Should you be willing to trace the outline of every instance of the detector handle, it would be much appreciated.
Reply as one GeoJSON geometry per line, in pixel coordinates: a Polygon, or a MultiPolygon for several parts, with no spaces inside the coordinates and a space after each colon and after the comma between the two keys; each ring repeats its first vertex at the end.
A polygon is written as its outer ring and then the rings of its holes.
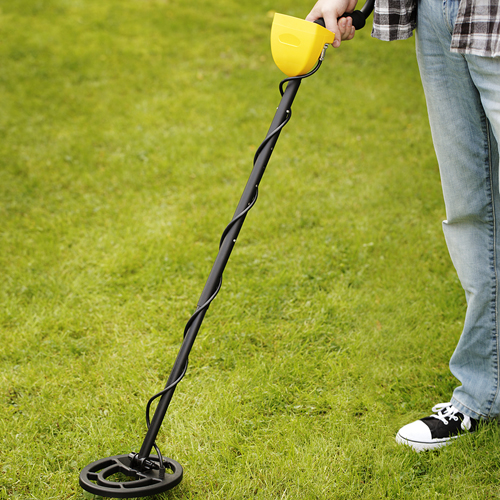
{"type": "MultiPolygon", "coordinates": [[[[373,10],[374,6],[374,0],[368,0],[361,9],[350,13],[345,13],[337,19],[345,17],[351,17],[353,25],[356,30],[360,30],[365,26],[366,20],[370,15],[373,10]]],[[[314,22],[326,28],[324,18],[320,18],[314,21],[314,22]]]]}

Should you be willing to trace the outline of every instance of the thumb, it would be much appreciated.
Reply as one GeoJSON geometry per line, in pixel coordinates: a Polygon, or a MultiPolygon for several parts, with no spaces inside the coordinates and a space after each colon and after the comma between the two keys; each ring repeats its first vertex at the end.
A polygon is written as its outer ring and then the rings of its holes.
{"type": "Polygon", "coordinates": [[[341,35],[337,20],[337,16],[334,12],[324,13],[325,27],[330,31],[334,33],[335,35],[333,43],[332,42],[333,47],[338,48],[341,42],[341,35]]]}
{"type": "Polygon", "coordinates": [[[326,29],[327,29],[335,34],[334,41],[332,45],[335,47],[340,47],[341,35],[337,21],[337,17],[334,11],[324,11],[313,9],[310,13],[306,18],[307,21],[313,22],[322,17],[324,20],[326,29]]]}

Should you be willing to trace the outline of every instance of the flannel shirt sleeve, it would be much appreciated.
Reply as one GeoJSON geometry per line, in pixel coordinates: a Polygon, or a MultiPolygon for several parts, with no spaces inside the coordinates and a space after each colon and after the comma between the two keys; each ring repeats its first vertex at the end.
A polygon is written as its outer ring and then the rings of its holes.
{"type": "Polygon", "coordinates": [[[375,3],[372,36],[380,40],[389,41],[405,39],[411,37],[416,26],[417,2],[414,0],[376,0],[375,3]]]}

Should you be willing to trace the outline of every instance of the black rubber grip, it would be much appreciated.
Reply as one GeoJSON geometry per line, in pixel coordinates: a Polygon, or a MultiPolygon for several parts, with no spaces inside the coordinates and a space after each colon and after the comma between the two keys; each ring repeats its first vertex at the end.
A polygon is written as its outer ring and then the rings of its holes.
{"type": "MultiPolygon", "coordinates": [[[[339,17],[338,19],[345,17],[351,17],[353,25],[357,31],[364,27],[366,23],[366,19],[364,14],[359,9],[351,13],[346,13],[339,17]]],[[[323,17],[318,19],[314,21],[314,22],[322,26],[322,27],[326,27],[323,17]]]]}
{"type": "Polygon", "coordinates": [[[319,18],[315,20],[314,23],[318,24],[323,27],[326,28],[325,23],[323,18],[319,18]]]}
{"type": "Polygon", "coordinates": [[[357,10],[351,13],[346,13],[342,15],[339,19],[343,17],[351,17],[352,19],[352,23],[356,30],[360,30],[361,29],[365,26],[366,20],[365,15],[359,10],[357,10]]]}
{"type": "MultiPolygon", "coordinates": [[[[356,30],[362,29],[365,25],[366,20],[370,15],[373,12],[375,0],[367,0],[361,9],[361,10],[350,13],[346,13],[340,17],[352,17],[353,25],[356,30]]],[[[325,27],[325,23],[323,17],[315,21],[317,23],[324,27],[325,27]]]]}

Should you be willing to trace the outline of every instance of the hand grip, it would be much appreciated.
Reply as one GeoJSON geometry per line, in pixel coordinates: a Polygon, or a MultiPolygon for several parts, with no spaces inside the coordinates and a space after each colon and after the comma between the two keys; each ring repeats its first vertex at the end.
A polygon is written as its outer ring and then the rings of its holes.
{"type": "MultiPolygon", "coordinates": [[[[351,17],[353,25],[357,31],[361,29],[365,26],[365,16],[358,10],[351,13],[346,13],[339,17],[338,20],[345,17],[351,17]]],[[[319,18],[314,21],[314,23],[318,24],[323,27],[326,27],[325,23],[323,18],[319,18]]]]}
{"type": "MultiPolygon", "coordinates": [[[[357,31],[365,26],[366,20],[372,12],[374,5],[374,0],[367,0],[365,4],[362,8],[351,13],[345,13],[337,19],[344,17],[351,17],[353,25],[357,31]]],[[[326,28],[325,23],[323,18],[319,18],[314,22],[326,28]]]]}
{"type": "Polygon", "coordinates": [[[366,17],[365,16],[360,10],[357,10],[351,13],[345,13],[337,19],[339,19],[345,17],[351,17],[352,19],[352,23],[356,30],[358,30],[362,29],[365,25],[366,21],[366,17]]]}

